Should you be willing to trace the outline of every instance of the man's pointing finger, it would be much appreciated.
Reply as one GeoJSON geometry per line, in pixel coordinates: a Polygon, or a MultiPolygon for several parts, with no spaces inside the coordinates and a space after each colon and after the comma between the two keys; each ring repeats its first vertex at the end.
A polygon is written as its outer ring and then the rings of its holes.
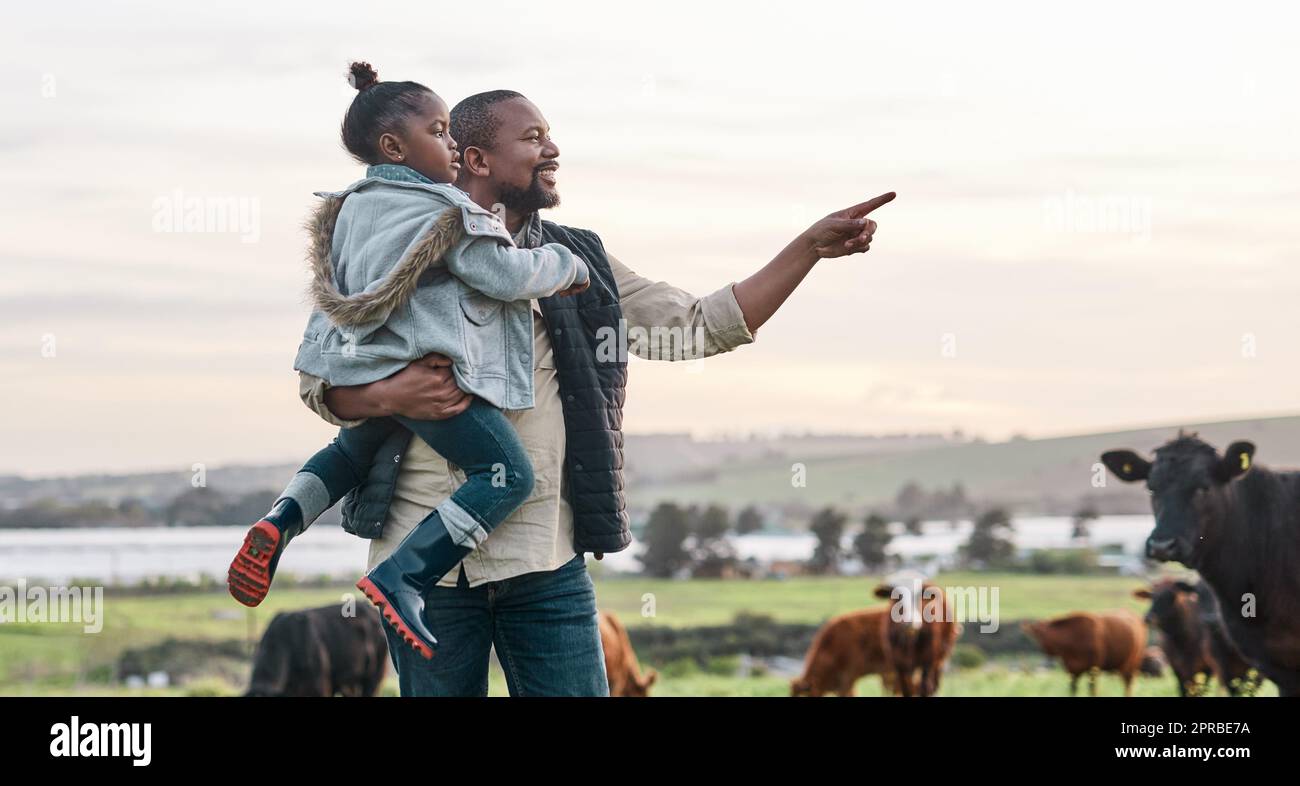
{"type": "Polygon", "coordinates": [[[850,208],[849,213],[853,218],[861,217],[869,214],[876,209],[894,200],[896,196],[896,192],[889,192],[850,208]]]}

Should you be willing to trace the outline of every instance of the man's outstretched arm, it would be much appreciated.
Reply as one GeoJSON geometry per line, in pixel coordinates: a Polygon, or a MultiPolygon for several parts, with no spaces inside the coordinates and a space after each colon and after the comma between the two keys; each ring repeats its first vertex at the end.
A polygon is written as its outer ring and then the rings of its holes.
{"type": "Polygon", "coordinates": [[[746,325],[751,332],[755,331],[773,315],[808,274],[819,259],[843,256],[868,251],[877,224],[866,215],[893,200],[896,194],[891,192],[831,214],[817,222],[798,236],[761,269],[733,286],[734,295],[744,315],[746,325]]]}
{"type": "Polygon", "coordinates": [[[803,232],[757,272],[740,282],[729,284],[701,298],[665,282],[645,278],[632,271],[611,254],[607,254],[616,279],[623,312],[628,327],[629,351],[644,359],[679,360],[712,356],[754,341],[754,332],[774,314],[818,260],[867,251],[877,224],[865,215],[894,198],[892,192],[827,216],[803,232]],[[676,339],[673,334],[682,335],[686,342],[676,339]]]}

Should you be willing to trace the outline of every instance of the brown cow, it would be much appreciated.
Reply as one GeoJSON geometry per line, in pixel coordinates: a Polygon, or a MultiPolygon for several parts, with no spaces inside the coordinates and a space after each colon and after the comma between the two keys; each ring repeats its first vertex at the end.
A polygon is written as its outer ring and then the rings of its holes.
{"type": "Polygon", "coordinates": [[[599,614],[599,625],[611,697],[647,697],[649,689],[657,678],[657,672],[653,669],[642,675],[638,660],[631,644],[625,628],[613,613],[601,610],[599,614]]]}
{"type": "Polygon", "coordinates": [[[875,596],[894,600],[883,628],[882,645],[888,667],[896,682],[898,692],[905,697],[916,695],[923,697],[932,696],[938,691],[943,669],[955,646],[962,627],[955,620],[951,606],[938,586],[916,578],[907,581],[883,583],[875,589],[875,596]]]}
{"type": "Polygon", "coordinates": [[[1194,435],[1182,434],[1156,450],[1153,462],[1129,450],[1108,451],[1101,460],[1114,475],[1126,482],[1146,481],[1156,523],[1146,542],[1147,557],[1163,561],[1176,561],[1197,571],[1215,594],[1227,634],[1242,656],[1278,685],[1281,696],[1300,696],[1300,471],[1275,471],[1254,462],[1255,445],[1245,441],[1233,442],[1223,454],[1194,435]]]}
{"type": "Polygon", "coordinates": [[[828,693],[834,693],[840,696],[855,696],[854,684],[864,675],[881,674],[885,693],[896,693],[884,650],[884,628],[888,621],[888,607],[849,612],[831,618],[818,630],[806,655],[803,675],[791,681],[791,696],[822,696],[828,693]]]}
{"type": "Polygon", "coordinates": [[[1250,667],[1227,637],[1211,590],[1202,581],[1195,585],[1184,581],[1162,579],[1151,586],[1134,592],[1135,597],[1152,601],[1145,621],[1157,630],[1162,650],[1176,677],[1180,696],[1198,695],[1197,682],[1214,677],[1234,696],[1239,695],[1248,683],[1250,667]]]}
{"type": "Polygon", "coordinates": [[[1096,696],[1097,671],[1117,672],[1124,681],[1126,696],[1131,696],[1134,677],[1140,671],[1145,655],[1148,635],[1146,625],[1135,613],[1125,610],[1098,613],[1076,612],[1044,621],[1022,622],[1022,628],[1034,639],[1045,654],[1061,657],[1065,669],[1071,676],[1070,694],[1076,696],[1078,679],[1084,672],[1089,674],[1090,693],[1096,696]]]}

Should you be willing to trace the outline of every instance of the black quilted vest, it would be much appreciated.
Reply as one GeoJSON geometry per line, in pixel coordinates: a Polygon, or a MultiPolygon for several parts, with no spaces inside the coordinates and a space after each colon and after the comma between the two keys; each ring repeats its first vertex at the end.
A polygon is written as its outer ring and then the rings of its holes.
{"type": "MultiPolygon", "coordinates": [[[[627,376],[626,354],[621,352],[611,361],[595,351],[610,336],[623,336],[619,329],[622,313],[616,282],[600,238],[592,232],[540,220],[540,236],[533,232],[528,245],[557,241],[587,261],[593,279],[590,288],[575,296],[542,298],[538,301],[552,342],[566,431],[565,472],[568,498],[574,515],[574,551],[579,552],[620,552],[632,542],[624,493],[622,416],[627,376]]],[[[380,538],[402,458],[412,436],[400,430],[384,445],[363,486],[348,495],[343,506],[343,529],[364,538],[380,538]]]]}

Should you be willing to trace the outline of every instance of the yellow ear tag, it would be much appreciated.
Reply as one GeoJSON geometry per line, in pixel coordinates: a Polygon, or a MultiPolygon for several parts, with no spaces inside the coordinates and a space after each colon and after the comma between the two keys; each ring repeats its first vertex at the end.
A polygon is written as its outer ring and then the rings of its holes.
{"type": "Polygon", "coordinates": [[[1126,463],[1122,466],[1122,470],[1124,474],[1130,474],[1132,471],[1132,464],[1126,463]]]}
{"type": "Polygon", "coordinates": [[[1241,468],[1243,471],[1249,469],[1250,463],[1250,457],[1248,453],[1244,452],[1240,454],[1241,468]]]}

